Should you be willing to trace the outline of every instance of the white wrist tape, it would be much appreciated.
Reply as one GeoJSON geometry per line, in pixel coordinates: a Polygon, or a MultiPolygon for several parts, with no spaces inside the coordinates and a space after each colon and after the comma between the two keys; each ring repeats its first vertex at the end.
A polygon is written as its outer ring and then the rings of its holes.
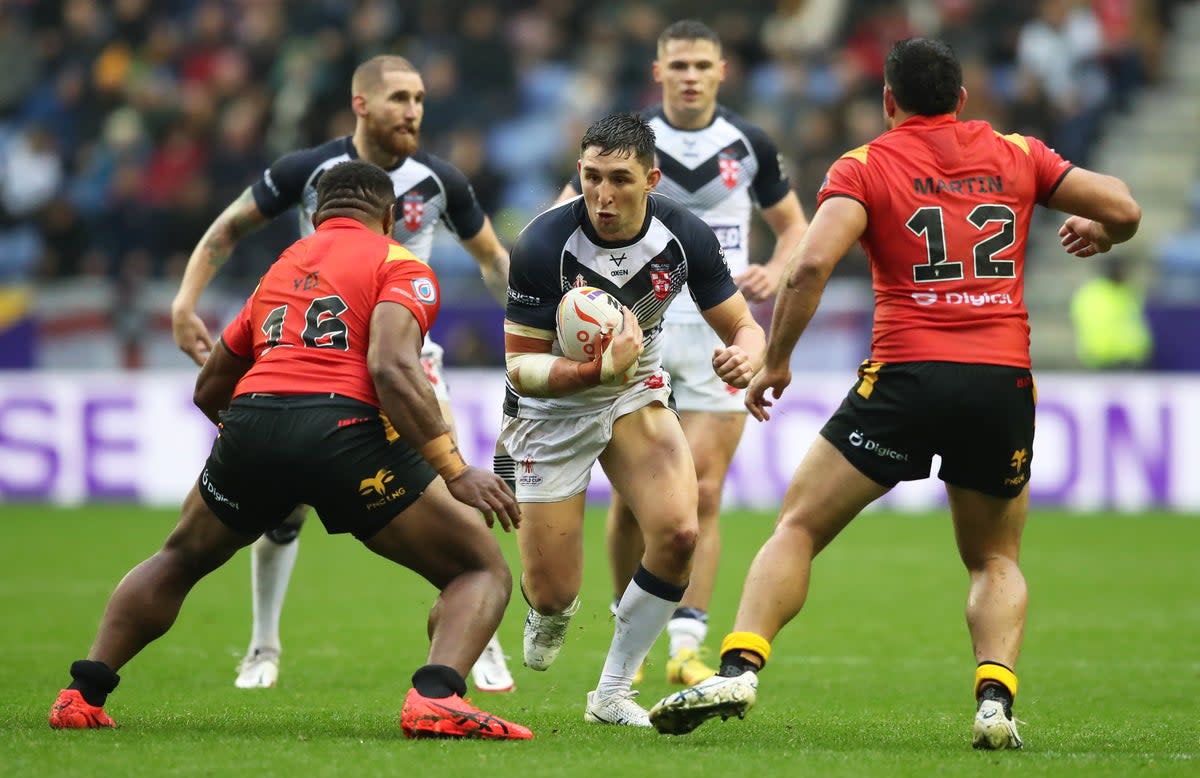
{"type": "MultiPolygon", "coordinates": [[[[529,396],[547,396],[550,372],[557,357],[549,353],[531,352],[506,352],[505,359],[508,376],[514,387],[518,391],[529,396]]],[[[556,335],[553,330],[546,330],[505,320],[505,333],[519,338],[543,341],[548,345],[554,342],[556,335]]]]}
{"type": "Polygon", "coordinates": [[[601,383],[608,386],[614,382],[615,374],[615,370],[610,344],[610,347],[604,349],[601,354],[601,370],[600,375],[601,383]]]}
{"type": "Polygon", "coordinates": [[[635,359],[631,366],[621,374],[617,374],[615,367],[610,345],[602,351],[600,379],[602,384],[607,386],[623,384],[629,381],[637,372],[639,360],[635,359]]]}

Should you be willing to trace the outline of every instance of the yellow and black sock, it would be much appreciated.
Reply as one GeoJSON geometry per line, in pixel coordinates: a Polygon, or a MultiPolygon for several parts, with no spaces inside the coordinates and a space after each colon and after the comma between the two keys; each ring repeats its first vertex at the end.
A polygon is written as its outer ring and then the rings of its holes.
{"type": "Polygon", "coordinates": [[[977,702],[985,700],[997,700],[1003,703],[1006,715],[1011,718],[1013,705],[1018,687],[1017,677],[1011,668],[996,662],[985,661],[980,663],[977,667],[975,678],[975,694],[977,702]]]}
{"type": "Polygon", "coordinates": [[[719,675],[727,677],[736,677],[747,671],[759,672],[769,657],[771,650],[770,642],[759,635],[749,632],[733,632],[726,636],[721,645],[720,652],[721,664],[719,675]],[[758,658],[757,662],[745,656],[747,652],[758,658]]]}

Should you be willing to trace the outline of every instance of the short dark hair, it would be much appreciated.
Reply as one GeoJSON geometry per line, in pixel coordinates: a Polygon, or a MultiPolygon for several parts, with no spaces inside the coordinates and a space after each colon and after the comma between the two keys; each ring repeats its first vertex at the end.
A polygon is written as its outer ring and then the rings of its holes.
{"type": "Polygon", "coordinates": [[[326,219],[338,216],[347,216],[361,220],[363,216],[373,219],[383,219],[390,211],[396,200],[393,182],[383,169],[371,163],[359,160],[354,160],[338,164],[323,173],[316,184],[317,203],[313,222],[317,224],[326,219]]]}
{"type": "Polygon", "coordinates": [[[887,56],[885,66],[885,80],[891,88],[899,107],[907,113],[928,116],[952,113],[957,105],[962,82],[962,69],[953,49],[943,41],[924,38],[909,38],[897,42],[887,56]]]}
{"type": "Polygon", "coordinates": [[[719,51],[722,44],[717,33],[710,27],[699,20],[691,19],[683,19],[670,24],[660,35],[657,41],[658,52],[661,52],[670,40],[703,40],[713,43],[719,51]]]}
{"type": "Polygon", "coordinates": [[[648,170],[654,167],[655,147],[655,134],[653,128],[639,115],[632,113],[618,113],[599,119],[588,128],[583,137],[580,148],[581,153],[592,147],[598,147],[602,156],[618,152],[629,152],[648,170]]]}

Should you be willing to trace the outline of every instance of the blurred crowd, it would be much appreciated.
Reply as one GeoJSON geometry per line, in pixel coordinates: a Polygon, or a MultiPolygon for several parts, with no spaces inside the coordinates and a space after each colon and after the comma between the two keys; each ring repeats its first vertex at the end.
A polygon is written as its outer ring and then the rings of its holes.
{"type": "MultiPolygon", "coordinates": [[[[349,79],[356,64],[375,53],[401,53],[420,67],[428,93],[421,144],[462,168],[506,241],[553,199],[572,170],[582,127],[607,111],[650,106],[660,95],[649,75],[657,36],[667,23],[681,17],[702,18],[721,33],[730,70],[720,100],[765,128],[781,147],[801,201],[810,212],[824,171],[838,155],[883,131],[879,99],[884,57],[893,40],[919,33],[949,40],[962,58],[970,97],[965,118],[984,118],[1001,129],[1041,135],[1069,159],[1085,164],[1105,114],[1127,110],[1131,93],[1155,79],[1175,0],[776,0],[734,4],[704,0],[584,4],[566,0],[288,0],[3,0],[0,14],[0,283],[92,276],[174,279],[209,222],[279,154],[352,131],[349,79]]],[[[283,218],[241,248],[220,281],[247,285],[294,233],[294,221],[283,218]]],[[[465,255],[442,275],[474,272],[465,255]]]]}

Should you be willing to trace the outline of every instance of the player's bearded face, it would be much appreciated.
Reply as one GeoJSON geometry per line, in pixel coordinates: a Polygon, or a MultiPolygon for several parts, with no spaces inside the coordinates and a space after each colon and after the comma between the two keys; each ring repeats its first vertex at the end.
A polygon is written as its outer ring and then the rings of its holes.
{"type": "Polygon", "coordinates": [[[647,196],[657,183],[660,173],[657,168],[647,169],[629,152],[614,152],[603,155],[598,147],[588,147],[581,157],[579,170],[582,190],[591,223],[599,236],[606,240],[625,240],[634,238],[641,230],[645,218],[647,196]]]}
{"type": "Polygon", "coordinates": [[[653,66],[655,80],[663,85],[663,100],[673,114],[702,114],[712,109],[716,101],[719,85],[725,79],[726,63],[721,57],[721,49],[710,41],[671,39],[663,48],[653,66]]]}
{"type": "Polygon", "coordinates": [[[420,126],[423,118],[425,90],[420,75],[412,72],[384,71],[380,90],[369,98],[366,118],[367,130],[374,143],[382,150],[399,157],[408,157],[418,149],[420,126]]]}

